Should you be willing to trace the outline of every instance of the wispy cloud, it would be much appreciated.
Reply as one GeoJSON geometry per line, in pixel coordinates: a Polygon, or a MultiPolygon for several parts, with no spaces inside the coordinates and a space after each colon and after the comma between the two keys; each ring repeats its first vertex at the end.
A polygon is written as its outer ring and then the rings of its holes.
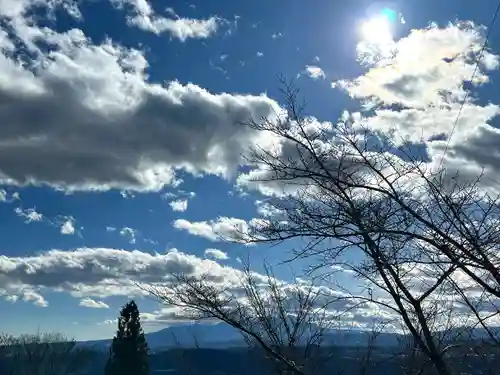
{"type": "Polygon", "coordinates": [[[167,33],[172,37],[184,42],[188,39],[206,39],[216,34],[218,30],[229,22],[219,17],[214,16],[204,19],[187,18],[178,16],[172,7],[165,10],[169,17],[160,15],[155,12],[150,4],[147,0],[113,0],[113,3],[122,8],[132,7],[133,11],[127,18],[128,23],[143,30],[159,34],[167,33]]]}
{"type": "Polygon", "coordinates": [[[27,223],[43,221],[44,217],[42,213],[36,211],[36,208],[32,208],[24,209],[17,207],[13,211],[19,216],[25,218],[25,222],[27,223]]]}
{"type": "Polygon", "coordinates": [[[124,227],[120,230],[119,234],[124,237],[128,238],[129,243],[134,244],[136,243],[136,236],[137,238],[138,231],[132,228],[128,227],[124,227]]]}
{"type": "Polygon", "coordinates": [[[79,302],[79,306],[83,307],[99,309],[108,309],[109,307],[109,305],[104,302],[95,300],[90,298],[84,298],[79,302]]]}

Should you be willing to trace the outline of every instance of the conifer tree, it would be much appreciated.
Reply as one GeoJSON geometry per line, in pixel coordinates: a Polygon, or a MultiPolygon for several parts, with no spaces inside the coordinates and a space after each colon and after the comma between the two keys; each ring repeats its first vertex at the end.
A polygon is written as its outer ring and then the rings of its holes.
{"type": "Polygon", "coordinates": [[[141,326],[138,307],[133,299],[122,308],[118,321],[118,329],[110,348],[109,358],[106,364],[105,375],[149,375],[148,356],[148,346],[141,326]]]}

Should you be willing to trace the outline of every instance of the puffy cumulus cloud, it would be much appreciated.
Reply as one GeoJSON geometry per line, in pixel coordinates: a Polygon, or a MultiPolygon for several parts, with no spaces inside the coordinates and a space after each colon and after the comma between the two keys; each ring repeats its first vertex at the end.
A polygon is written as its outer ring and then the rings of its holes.
{"type": "Polygon", "coordinates": [[[245,243],[248,239],[249,229],[249,224],[244,220],[236,218],[226,217],[219,217],[214,220],[193,222],[183,219],[174,220],[173,224],[174,228],[186,231],[192,235],[204,238],[214,242],[219,241],[226,240],[245,243]]]}
{"type": "Polygon", "coordinates": [[[0,183],[13,185],[44,184],[67,190],[104,190],[113,188],[131,191],[158,191],[166,185],[176,184],[175,169],[183,169],[191,173],[207,173],[228,176],[236,170],[241,161],[242,153],[251,146],[265,141],[261,134],[240,124],[251,117],[272,116],[278,104],[266,96],[236,95],[226,93],[214,94],[196,85],[173,82],[158,84],[149,82],[146,72],[148,63],[142,51],[121,46],[107,40],[96,46],[80,30],[74,29],[60,33],[50,29],[24,23],[22,30],[16,30],[16,44],[3,33],[1,38],[4,48],[0,50],[0,100],[4,105],[0,111],[0,139],[0,183]],[[16,45],[27,48],[33,58],[28,61],[18,61],[16,45]]]}
{"type": "Polygon", "coordinates": [[[472,91],[474,87],[489,82],[488,74],[499,67],[499,57],[487,48],[475,70],[485,39],[485,29],[470,22],[463,22],[441,27],[432,25],[426,29],[412,31],[408,36],[394,43],[390,54],[376,62],[369,65],[366,73],[354,80],[336,82],[353,97],[367,102],[374,112],[349,114],[354,127],[372,130],[389,138],[398,146],[406,142],[425,144],[431,166],[438,167],[442,165],[454,175],[457,170],[464,179],[474,178],[483,173],[482,183],[490,188],[498,189],[497,181],[500,176],[500,153],[496,152],[500,140],[498,128],[492,125],[493,120],[500,112],[500,105],[493,103],[481,104],[472,91]]]}
{"type": "Polygon", "coordinates": [[[204,19],[185,18],[178,16],[172,8],[167,8],[166,11],[170,17],[158,15],[147,0],[111,0],[117,7],[131,9],[131,14],[127,16],[127,21],[131,26],[135,26],[143,30],[159,34],[167,33],[172,37],[184,42],[188,39],[205,39],[215,35],[220,28],[229,25],[228,21],[219,17],[214,16],[204,19]]]}
{"type": "Polygon", "coordinates": [[[210,248],[205,250],[204,255],[209,258],[212,258],[218,260],[225,260],[229,259],[228,254],[218,249],[217,249],[210,248]]]}
{"type": "Polygon", "coordinates": [[[138,296],[147,294],[139,285],[162,284],[168,285],[173,274],[183,274],[196,277],[206,276],[212,282],[231,285],[239,280],[241,272],[232,268],[222,266],[212,260],[199,258],[193,255],[183,253],[174,249],[165,254],[152,254],[136,250],[132,251],[104,248],[82,248],[70,251],[53,250],[28,257],[16,257],[0,256],[0,296],[20,296],[25,300],[41,305],[45,305],[43,295],[44,291],[66,292],[77,298],[102,298],[114,295],[125,296],[138,296]]]}
{"type": "Polygon", "coordinates": [[[500,107],[490,103],[483,106],[470,103],[464,105],[460,113],[461,104],[457,102],[448,104],[446,109],[439,107],[430,107],[424,110],[413,108],[404,109],[397,111],[383,108],[375,110],[375,115],[368,117],[364,117],[359,113],[355,113],[351,115],[356,127],[372,129],[385,135],[389,135],[393,134],[392,138],[395,145],[401,145],[407,142],[417,143],[431,141],[430,144],[440,136],[450,133],[454,125],[457,118],[459,118],[455,128],[455,132],[463,137],[469,138],[474,136],[483,124],[487,124],[489,121],[500,113],[500,107]]]}
{"type": "MultiPolygon", "coordinates": [[[[297,178],[292,181],[276,181],[277,174],[268,166],[263,163],[257,163],[258,165],[250,169],[239,174],[236,180],[236,185],[238,189],[243,189],[256,190],[266,196],[272,196],[283,197],[295,193],[306,185],[311,185],[308,181],[297,178]]],[[[301,152],[306,152],[298,148],[296,143],[283,136],[273,143],[273,147],[268,148],[263,156],[264,160],[274,159],[281,161],[286,165],[292,164],[292,168],[305,166],[303,162],[314,163],[309,158],[308,161],[301,159],[301,152]]],[[[334,133],[335,129],[331,122],[324,121],[320,121],[313,116],[302,119],[302,128],[307,135],[317,134],[322,132],[331,134],[326,140],[316,139],[314,143],[317,148],[322,151],[330,149],[335,146],[334,133]]],[[[291,136],[298,140],[305,141],[302,131],[296,122],[281,118],[280,121],[286,126],[287,132],[287,136],[291,136]]],[[[338,164],[338,160],[331,159],[332,167],[338,164]]]]}
{"type": "MultiPolygon", "coordinates": [[[[426,29],[414,30],[406,37],[394,43],[391,54],[385,58],[373,64],[365,74],[353,80],[336,82],[335,85],[342,87],[354,98],[371,100],[385,105],[398,104],[413,108],[425,108],[430,105],[438,106],[462,99],[465,97],[464,81],[470,80],[475,68],[475,63],[484,43],[484,29],[471,23],[457,23],[443,28],[433,25],[426,29]]],[[[481,62],[481,67],[487,70],[496,68],[498,64],[498,58],[487,50],[481,62]]],[[[480,70],[475,76],[473,83],[478,84],[488,82],[488,77],[480,70]]]]}
{"type": "Polygon", "coordinates": [[[58,7],[63,9],[72,16],[78,18],[82,16],[78,7],[78,0],[53,0],[49,1],[37,0],[2,0],[0,3],[0,17],[5,17],[9,19],[18,19],[23,16],[30,9],[34,7],[41,8],[45,8],[45,10],[49,12],[49,15],[58,7]]]}
{"type": "Polygon", "coordinates": [[[445,141],[433,141],[428,144],[428,151],[434,165],[444,165],[449,172],[449,176],[453,177],[454,174],[458,173],[460,177],[469,181],[473,180],[482,174],[481,184],[494,194],[498,194],[500,177],[500,154],[498,147],[500,140],[500,133],[499,129],[487,123],[478,123],[476,128],[473,134],[455,132],[447,145],[445,141]]]}
{"type": "Polygon", "coordinates": [[[75,233],[74,220],[72,217],[70,217],[66,219],[61,226],[60,229],[61,234],[68,235],[72,235],[75,233]]]}
{"type": "Polygon", "coordinates": [[[109,308],[109,305],[102,301],[97,301],[93,299],[89,298],[85,298],[81,300],[80,299],[79,306],[83,307],[101,309],[105,309],[109,308]]]}
{"type": "Polygon", "coordinates": [[[7,200],[7,193],[4,189],[0,189],[0,202],[6,202],[7,200]]]}
{"type": "Polygon", "coordinates": [[[186,211],[188,206],[188,202],[187,199],[182,199],[178,200],[175,200],[170,202],[169,204],[174,212],[182,212],[186,211]]]}
{"type": "MultiPolygon", "coordinates": [[[[105,303],[98,300],[111,296],[121,296],[134,297],[148,294],[141,286],[150,285],[163,285],[168,287],[172,281],[172,274],[182,274],[195,277],[205,277],[207,281],[219,286],[223,290],[230,291],[242,304],[246,303],[241,283],[243,275],[242,271],[227,266],[223,266],[210,259],[204,259],[175,250],[172,250],[165,254],[153,254],[140,251],[130,251],[102,248],[83,248],[70,251],[54,250],[27,257],[14,257],[0,256],[0,294],[10,301],[14,301],[20,298],[43,307],[49,305],[42,295],[46,292],[68,293],[79,300],[79,306],[94,308],[107,308],[105,303]]],[[[344,293],[322,286],[317,291],[320,296],[316,302],[319,308],[331,299],[335,301],[329,304],[329,313],[334,317],[346,309],[355,310],[356,301],[346,299],[344,293]]],[[[192,315],[186,310],[170,307],[166,307],[143,316],[151,324],[183,320],[189,320],[192,315]]],[[[284,297],[293,301],[299,288],[308,288],[307,282],[292,282],[278,281],[284,297]]],[[[256,282],[265,299],[266,294],[267,276],[252,272],[256,282]]],[[[361,305],[356,311],[365,310],[361,305]]],[[[367,317],[371,314],[365,311],[367,317]]]]}
{"type": "MultiPolygon", "coordinates": [[[[368,66],[364,74],[353,79],[336,82],[335,86],[340,87],[363,104],[361,112],[343,114],[338,121],[363,135],[367,129],[398,146],[410,144],[424,145],[424,160],[428,162],[429,171],[440,165],[444,154],[443,164],[454,176],[457,169],[464,178],[475,178],[484,169],[483,183],[498,187],[500,172],[500,153],[496,153],[499,131],[491,122],[499,114],[500,108],[497,104],[480,102],[473,92],[474,88],[489,81],[488,74],[499,67],[498,56],[486,49],[476,72],[476,63],[484,43],[485,29],[470,22],[461,22],[442,27],[432,25],[425,29],[414,30],[407,36],[392,43],[390,52],[368,62],[364,58],[368,52],[380,55],[380,51],[363,50],[362,62],[368,66]],[[448,138],[454,127],[453,137],[448,138]],[[475,71],[474,79],[470,82],[475,71]]],[[[296,185],[270,181],[270,171],[264,167],[257,167],[239,175],[237,181],[239,187],[258,190],[265,195],[283,196],[295,192],[296,185]]],[[[281,160],[299,160],[294,146],[283,139],[275,155],[281,160]]],[[[333,137],[331,141],[319,142],[322,149],[335,147],[335,126],[325,131],[333,137]]],[[[395,165],[403,171],[406,163],[396,155],[387,155],[392,159],[390,165],[395,165]]],[[[310,119],[310,123],[323,124],[315,119],[310,119]]]]}

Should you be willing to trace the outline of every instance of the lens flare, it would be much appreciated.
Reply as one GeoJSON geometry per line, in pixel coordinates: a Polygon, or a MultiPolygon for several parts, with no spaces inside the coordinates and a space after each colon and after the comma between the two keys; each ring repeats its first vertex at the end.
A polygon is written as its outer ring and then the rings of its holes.
{"type": "Polygon", "coordinates": [[[398,13],[392,9],[388,8],[383,8],[381,12],[383,17],[385,17],[389,22],[393,23],[398,21],[398,13]]]}

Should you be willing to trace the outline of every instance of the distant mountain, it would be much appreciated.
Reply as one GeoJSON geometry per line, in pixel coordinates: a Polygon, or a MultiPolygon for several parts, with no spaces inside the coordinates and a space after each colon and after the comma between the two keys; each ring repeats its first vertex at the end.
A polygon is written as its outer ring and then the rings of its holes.
{"type": "MultiPolygon", "coordinates": [[[[156,351],[179,347],[190,348],[198,346],[202,348],[222,348],[241,347],[247,345],[239,331],[225,323],[211,324],[193,323],[195,324],[176,325],[154,332],[146,334],[146,338],[149,346],[153,351],[156,351]]],[[[364,346],[370,341],[371,333],[363,331],[343,330],[332,330],[325,333],[324,344],[329,345],[349,347],[364,346]]],[[[387,347],[399,345],[400,335],[388,333],[378,334],[374,345],[387,347]]],[[[101,340],[81,342],[80,345],[91,346],[99,350],[107,350],[112,340],[108,340],[101,340]]]]}
{"type": "MultiPolygon", "coordinates": [[[[228,325],[223,323],[215,324],[207,324],[196,323],[192,324],[176,325],[145,334],[149,347],[153,350],[157,351],[159,350],[180,347],[192,348],[197,346],[207,348],[223,348],[243,346],[245,344],[242,336],[237,330],[228,325]]],[[[98,350],[107,350],[111,343],[112,339],[96,340],[79,342],[79,345],[86,346],[90,346],[98,350]]]]}
{"type": "Polygon", "coordinates": [[[198,346],[208,348],[218,348],[244,346],[245,342],[239,331],[228,325],[223,323],[213,324],[198,324],[178,325],[169,327],[146,335],[148,345],[152,348],[164,348],[180,346],[185,347],[193,347],[198,346]]]}
{"type": "MultiPolygon", "coordinates": [[[[174,348],[193,348],[198,347],[203,348],[222,349],[244,347],[246,344],[241,334],[234,328],[224,323],[213,324],[197,323],[192,324],[176,325],[154,332],[146,334],[146,339],[151,350],[156,351],[166,350],[174,348]]],[[[405,336],[392,333],[379,333],[372,342],[372,333],[367,331],[345,330],[330,330],[325,333],[324,339],[322,345],[327,346],[352,347],[363,347],[370,343],[375,346],[388,348],[398,346],[405,336]]],[[[477,329],[472,332],[471,336],[459,335],[460,329],[458,328],[449,332],[449,341],[468,339],[488,339],[487,333],[482,329],[477,329]]],[[[91,346],[100,351],[108,350],[111,340],[101,340],[81,342],[78,344],[86,346],[91,346]]]]}

